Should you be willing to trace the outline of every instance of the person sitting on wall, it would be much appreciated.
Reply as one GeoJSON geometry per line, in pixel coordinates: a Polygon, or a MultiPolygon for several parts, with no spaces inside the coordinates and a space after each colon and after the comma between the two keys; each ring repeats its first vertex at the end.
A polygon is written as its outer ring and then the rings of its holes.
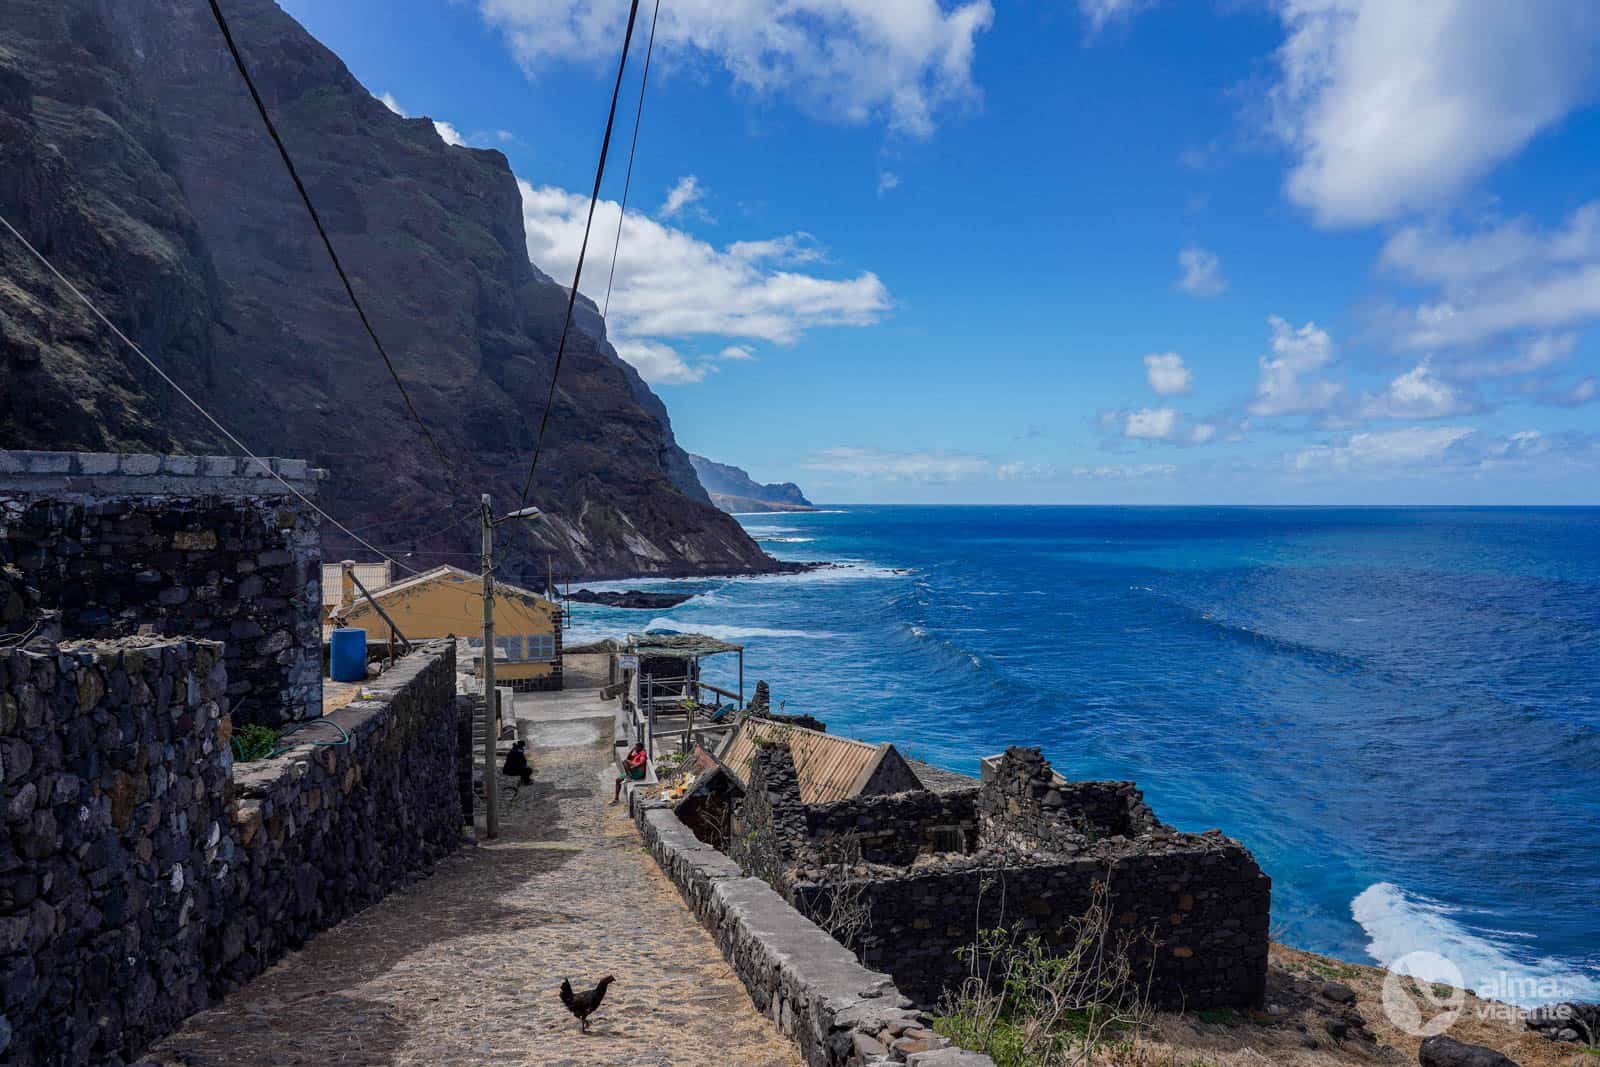
{"type": "Polygon", "coordinates": [[[505,775],[519,777],[521,785],[525,786],[531,783],[532,777],[531,768],[525,753],[526,742],[518,739],[507,754],[502,770],[505,775]]]}
{"type": "Polygon", "coordinates": [[[623,775],[616,778],[613,803],[620,802],[620,791],[624,780],[640,780],[644,779],[648,758],[644,743],[635,744],[623,761],[623,775]]]}

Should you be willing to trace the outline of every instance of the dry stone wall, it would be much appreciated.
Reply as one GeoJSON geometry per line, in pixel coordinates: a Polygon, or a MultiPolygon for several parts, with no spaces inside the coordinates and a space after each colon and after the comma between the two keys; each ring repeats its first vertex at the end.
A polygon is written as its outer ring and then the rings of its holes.
{"type": "MultiPolygon", "coordinates": [[[[36,608],[60,611],[61,636],[68,639],[126,636],[147,628],[154,633],[222,642],[229,680],[226,702],[235,722],[274,725],[319,714],[321,685],[320,548],[317,513],[253,461],[227,457],[127,455],[0,451],[0,569],[10,569],[18,583],[39,591],[36,608]]],[[[275,472],[309,496],[316,482],[304,461],[267,460],[275,472]]]]}
{"type": "Polygon", "coordinates": [[[219,647],[213,643],[134,640],[53,648],[47,652],[13,651],[0,658],[0,756],[3,760],[6,833],[0,836],[0,1019],[0,1061],[22,1065],[111,1063],[159,1036],[207,1001],[207,982],[200,964],[207,945],[207,916],[217,904],[217,872],[225,867],[230,763],[222,718],[226,681],[219,647]]]}
{"type": "Polygon", "coordinates": [[[928,1029],[929,1018],[918,1013],[886,974],[873,971],[796,910],[765,881],[745,875],[736,861],[695,837],[663,802],[642,800],[636,793],[630,800],[634,817],[649,850],[712,936],[758,1007],[795,1041],[809,1067],[845,1067],[905,1063],[913,1067],[994,1067],[988,1056],[951,1047],[928,1029]]]}
{"type": "MultiPolygon", "coordinates": [[[[921,1005],[934,1005],[942,991],[959,986],[971,971],[957,951],[975,943],[980,930],[1009,930],[1018,938],[1036,935],[1054,949],[1067,950],[1077,933],[1072,921],[1087,914],[1100,898],[1108,918],[1107,945],[1126,954],[1135,975],[1147,980],[1152,1003],[1166,1009],[1258,1006],[1265,991],[1269,883],[1244,848],[1219,836],[1181,839],[1116,856],[1070,858],[1001,856],[995,854],[951,855],[907,869],[876,869],[847,883],[870,915],[860,944],[863,963],[892,974],[901,990],[921,1005]]],[[[826,882],[800,881],[788,886],[788,894],[803,915],[827,914],[829,897],[841,887],[826,882]]]]}
{"type": "Polygon", "coordinates": [[[1134,783],[1125,781],[1067,781],[1055,773],[1038,748],[1014,746],[1006,750],[1003,758],[987,767],[978,810],[985,842],[1022,851],[1048,850],[1065,855],[1077,854],[1101,839],[1137,837],[1161,826],[1134,783]]]}
{"type": "Polygon", "coordinates": [[[0,652],[0,814],[0,1062],[20,1065],[125,1063],[179,1022],[331,924],[374,902],[445,854],[459,842],[458,742],[453,645],[440,643],[409,656],[371,685],[371,699],[359,701],[285,740],[293,746],[276,758],[235,767],[230,753],[225,659],[215,642],[131,638],[0,652]]]}
{"type": "Polygon", "coordinates": [[[1125,952],[1155,1005],[1166,1008],[1253,1007],[1265,994],[1271,883],[1244,847],[1218,833],[1184,834],[1160,823],[1131,782],[1068,782],[1056,775],[1037,748],[1013,748],[987,767],[981,788],[941,794],[918,791],[818,805],[801,804],[793,760],[784,745],[764,747],[752,763],[750,789],[735,819],[734,857],[748,870],[765,878],[805,916],[826,916],[839,893],[856,900],[868,916],[859,942],[863,963],[891,974],[902,992],[926,1007],[967,978],[970,966],[957,954],[987,930],[1006,930],[1065,951],[1078,935],[1079,920],[1098,905],[1108,917],[1104,935],[1110,948],[1125,952]],[[829,856],[848,855],[829,844],[854,838],[862,860],[843,877],[829,856]]]}
{"type": "Polygon", "coordinates": [[[922,856],[946,852],[970,853],[977,847],[978,829],[976,810],[977,788],[940,793],[920,790],[877,796],[851,798],[827,804],[804,805],[807,848],[823,856],[838,854],[828,844],[848,839],[858,848],[860,858],[869,863],[908,866],[922,856]]]}

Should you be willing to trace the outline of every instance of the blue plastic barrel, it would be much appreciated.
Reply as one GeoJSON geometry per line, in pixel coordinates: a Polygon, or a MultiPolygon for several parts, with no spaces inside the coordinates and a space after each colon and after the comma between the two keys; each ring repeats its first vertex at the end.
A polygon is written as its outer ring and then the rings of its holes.
{"type": "Polygon", "coordinates": [[[333,629],[330,640],[330,673],[333,680],[343,682],[364,681],[367,677],[366,630],[358,628],[344,627],[333,629]]]}

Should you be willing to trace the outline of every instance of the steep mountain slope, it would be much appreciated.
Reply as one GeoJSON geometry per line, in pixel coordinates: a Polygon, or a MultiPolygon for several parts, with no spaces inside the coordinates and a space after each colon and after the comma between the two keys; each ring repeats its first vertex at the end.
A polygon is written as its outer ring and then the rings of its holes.
{"type": "Polygon", "coordinates": [[[813,506],[793,482],[766,484],[757,483],[742,468],[716,462],[701,456],[690,454],[688,459],[703,486],[718,507],[730,512],[787,511],[811,510],[813,506]]]}
{"type": "MultiPolygon", "coordinates": [[[[185,0],[0,0],[0,209],[157,361],[258,452],[306,457],[332,471],[319,502],[348,525],[414,562],[466,562],[476,547],[475,502],[485,490],[506,510],[519,499],[565,309],[566,291],[527,261],[517,184],[500,152],[444,145],[428,120],[396,117],[355,81],[341,61],[269,0],[230,0],[225,6],[238,41],[374,324],[451,464],[444,467],[418,432],[349,304],[204,5],[185,0]]],[[[712,508],[673,436],[664,406],[610,347],[591,305],[569,342],[532,499],[548,512],[544,525],[507,524],[497,537],[513,577],[541,579],[550,555],[558,572],[586,575],[767,570],[775,566],[734,522],[712,508]]],[[[222,443],[29,258],[9,234],[0,233],[0,447],[216,451],[222,443]]],[[[325,527],[328,554],[337,558],[353,546],[325,527]]]]}

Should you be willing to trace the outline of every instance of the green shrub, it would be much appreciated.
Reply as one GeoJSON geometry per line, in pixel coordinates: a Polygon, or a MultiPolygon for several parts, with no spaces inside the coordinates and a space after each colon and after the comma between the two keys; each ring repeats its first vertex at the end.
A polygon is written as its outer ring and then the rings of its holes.
{"type": "Polygon", "coordinates": [[[271,756],[277,748],[280,736],[277,730],[254,724],[248,724],[237,729],[233,734],[231,743],[236,762],[248,762],[263,759],[271,756]]]}

